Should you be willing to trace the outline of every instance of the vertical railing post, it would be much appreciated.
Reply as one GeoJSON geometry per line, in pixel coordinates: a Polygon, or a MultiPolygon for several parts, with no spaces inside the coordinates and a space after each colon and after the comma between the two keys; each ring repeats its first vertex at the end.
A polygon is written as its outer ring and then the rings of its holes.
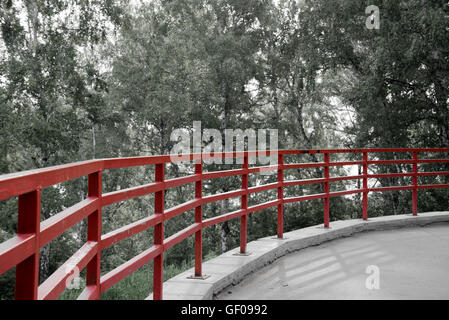
{"type": "Polygon", "coordinates": [[[362,217],[363,215],[363,220],[367,220],[368,216],[367,214],[368,204],[368,177],[367,179],[368,173],[368,154],[367,152],[363,152],[363,195],[362,204],[363,210],[362,217]]]}
{"type": "MultiPolygon", "coordinates": [[[[240,254],[246,254],[247,236],[247,213],[246,211],[248,207],[248,172],[242,174],[242,189],[246,191],[241,197],[241,209],[244,210],[244,214],[241,217],[240,240],[240,254]]],[[[247,153],[244,157],[242,167],[243,170],[247,170],[249,167],[249,162],[247,153]]]]}
{"type": "Polygon", "coordinates": [[[324,191],[325,195],[324,202],[324,226],[325,228],[329,228],[329,181],[329,166],[330,158],[329,153],[324,153],[324,160],[325,164],[324,171],[324,176],[325,180],[324,185],[324,191]]]}
{"type": "MultiPolygon", "coordinates": [[[[153,300],[162,300],[163,296],[163,257],[164,251],[162,250],[160,254],[154,258],[153,283],[153,300]]],[[[162,219],[160,223],[156,224],[154,228],[154,245],[163,247],[164,235],[164,219],[162,219]]],[[[164,193],[165,191],[164,188],[162,190],[155,193],[155,202],[154,211],[155,215],[162,215],[163,218],[164,210],[164,193]]],[[[165,163],[155,164],[155,182],[164,182],[165,170],[165,163]]]]}
{"type": "Polygon", "coordinates": [[[40,223],[41,201],[41,189],[39,189],[19,196],[18,201],[18,218],[17,233],[18,235],[27,234],[35,234],[34,247],[34,254],[27,258],[16,266],[15,293],[15,300],[36,300],[38,296],[39,272],[39,241],[40,223]]]}
{"type": "Polygon", "coordinates": [[[283,186],[284,176],[283,166],[284,160],[283,154],[278,154],[278,170],[277,172],[278,184],[280,184],[277,189],[278,193],[278,201],[281,201],[280,202],[277,207],[277,237],[280,239],[284,238],[283,237],[283,227],[284,223],[283,214],[283,206],[284,190],[283,186]]]}
{"type": "MultiPolygon", "coordinates": [[[[202,225],[200,230],[195,233],[195,272],[194,277],[202,277],[202,225]]],[[[202,197],[202,179],[195,182],[195,199],[201,201],[202,197]]],[[[201,225],[202,223],[202,204],[201,204],[195,208],[195,222],[201,225]]],[[[195,168],[195,174],[202,176],[202,159],[196,161],[195,168]]]]}
{"type": "Polygon", "coordinates": [[[417,201],[418,203],[418,175],[417,177],[418,169],[418,152],[414,150],[413,155],[413,197],[412,201],[413,201],[412,207],[412,211],[414,216],[417,216],[418,212],[417,201]]]}
{"type": "MultiPolygon", "coordinates": [[[[96,289],[93,299],[99,299],[101,290],[100,286],[101,264],[101,251],[100,247],[101,237],[101,205],[99,204],[97,209],[93,213],[88,216],[88,220],[87,241],[97,242],[97,250],[95,255],[86,266],[86,286],[95,286],[96,289]]],[[[88,175],[88,197],[96,197],[100,198],[102,194],[102,172],[98,171],[88,175]]]]}

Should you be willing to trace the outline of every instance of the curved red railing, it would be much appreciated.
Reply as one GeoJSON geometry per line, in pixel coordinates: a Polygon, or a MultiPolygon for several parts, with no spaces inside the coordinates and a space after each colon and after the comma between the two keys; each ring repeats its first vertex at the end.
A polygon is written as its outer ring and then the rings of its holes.
{"type": "Polygon", "coordinates": [[[148,262],[154,260],[153,289],[153,299],[162,299],[163,267],[163,255],[166,250],[190,236],[195,234],[195,276],[202,277],[202,229],[234,218],[241,218],[240,251],[245,254],[247,238],[247,214],[271,207],[277,207],[277,236],[283,238],[283,204],[316,199],[324,199],[324,226],[329,228],[329,202],[331,197],[362,193],[363,219],[367,219],[368,192],[403,190],[412,190],[413,214],[417,216],[417,197],[419,189],[448,188],[449,184],[418,185],[418,176],[449,176],[449,171],[418,172],[418,164],[429,163],[449,163],[449,159],[418,159],[418,153],[429,152],[447,153],[449,149],[354,149],[336,150],[299,150],[257,151],[211,154],[186,154],[187,159],[195,162],[195,171],[193,175],[166,180],[164,176],[165,163],[172,162],[170,156],[157,156],[93,160],[10,174],[0,176],[0,201],[18,196],[18,219],[16,236],[0,244],[0,275],[16,266],[15,299],[56,299],[65,289],[65,282],[75,269],[82,270],[86,267],[86,287],[78,299],[98,299],[100,294],[148,262]],[[39,249],[87,216],[88,228],[87,242],[67,261],[39,286],[39,249]],[[88,198],[40,223],[41,192],[43,188],[88,175],[88,198]],[[101,235],[101,211],[104,206],[149,194],[155,193],[154,214],[106,234],[101,235]],[[101,251],[150,227],[154,227],[154,245],[128,261],[104,275],[100,275],[101,251]],[[149,184],[102,194],[102,170],[141,166],[155,165],[155,181],[149,184]],[[225,193],[202,196],[202,180],[241,175],[243,188],[225,193]],[[169,209],[164,209],[164,190],[191,183],[195,183],[195,199],[169,209]],[[241,209],[204,220],[202,216],[202,205],[220,200],[241,197],[241,209]],[[164,238],[163,222],[191,209],[195,209],[195,223],[170,237],[164,238]],[[218,158],[243,158],[242,169],[213,172],[203,172],[203,159],[218,158]],[[323,167],[325,176],[315,179],[284,181],[284,170],[323,167]],[[323,184],[324,193],[284,198],[284,186],[323,184]],[[412,173],[368,174],[368,166],[381,164],[412,164],[412,173]],[[412,177],[413,185],[369,188],[368,178],[412,177]],[[253,187],[248,187],[248,176],[262,171],[277,171],[277,182],[253,187]],[[277,189],[278,195],[276,200],[248,207],[248,194],[277,189]],[[284,163],[284,155],[307,154],[324,154],[323,163],[284,163]],[[354,176],[330,177],[329,167],[358,165],[363,167],[363,174],[354,176]],[[329,184],[334,182],[359,179],[363,181],[362,189],[330,192],[329,184]],[[249,167],[249,158],[259,155],[276,155],[279,164],[261,167],[249,167]],[[412,155],[411,159],[387,160],[368,160],[368,154],[387,152],[407,153],[412,155]],[[343,153],[361,154],[362,161],[330,162],[330,155],[343,153]]]}

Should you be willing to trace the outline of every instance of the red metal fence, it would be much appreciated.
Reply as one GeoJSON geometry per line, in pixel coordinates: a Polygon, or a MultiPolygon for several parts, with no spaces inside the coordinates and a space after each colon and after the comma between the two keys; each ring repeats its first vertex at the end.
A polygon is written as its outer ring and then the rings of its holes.
{"type": "Polygon", "coordinates": [[[0,176],[0,201],[18,196],[18,209],[17,236],[0,244],[0,275],[16,266],[15,299],[55,299],[64,291],[66,281],[75,269],[82,270],[86,267],[86,287],[78,299],[98,299],[100,294],[148,262],[154,261],[153,288],[154,299],[163,299],[163,255],[166,250],[195,233],[195,276],[200,277],[202,273],[202,229],[237,217],[241,219],[240,251],[245,254],[247,239],[247,218],[248,214],[271,207],[277,207],[277,236],[283,238],[283,204],[316,199],[324,199],[324,226],[329,228],[329,198],[359,193],[363,194],[363,219],[367,219],[368,192],[403,190],[412,190],[413,215],[417,215],[418,189],[447,188],[449,184],[418,185],[418,176],[449,176],[449,171],[419,172],[417,164],[432,163],[449,163],[449,159],[418,159],[418,153],[447,153],[449,149],[363,149],[337,150],[288,150],[211,154],[191,154],[186,157],[195,163],[195,174],[168,180],[164,178],[165,164],[172,162],[170,156],[158,156],[93,160],[0,176]],[[65,263],[39,286],[39,249],[86,217],[88,218],[88,231],[87,242],[65,263]],[[88,198],[40,223],[41,193],[42,188],[88,175],[88,198]],[[104,206],[149,194],[155,193],[154,214],[106,234],[101,234],[101,211],[104,206]],[[150,227],[154,227],[154,245],[125,263],[104,275],[100,275],[101,251],[150,227]],[[155,165],[155,183],[102,194],[102,170],[141,166],[155,165]],[[202,181],[229,176],[242,176],[242,189],[206,196],[202,194],[202,181]],[[164,209],[164,190],[190,183],[195,183],[195,199],[169,209],[164,209]],[[241,210],[202,220],[202,206],[208,203],[241,196],[241,210]],[[170,237],[164,238],[163,222],[191,209],[195,209],[195,223],[170,237]],[[203,159],[217,158],[243,158],[242,169],[210,172],[203,172],[203,159]],[[324,168],[324,178],[301,180],[284,181],[284,169],[324,168]],[[324,193],[284,198],[284,186],[323,184],[324,193]],[[368,174],[368,165],[412,164],[412,173],[368,174]],[[412,177],[412,185],[370,188],[367,183],[369,178],[412,177]],[[262,171],[277,171],[277,182],[248,188],[248,176],[262,171]],[[277,188],[277,200],[248,207],[248,195],[277,188]],[[362,165],[364,174],[354,176],[330,177],[329,167],[362,165]],[[298,163],[283,163],[286,155],[308,154],[324,154],[324,162],[298,163]],[[330,192],[329,184],[340,180],[363,180],[362,189],[330,192]],[[267,155],[273,154],[278,157],[278,164],[261,167],[249,167],[248,159],[260,154],[267,155]],[[369,160],[368,154],[391,152],[411,155],[411,159],[387,160],[369,160]],[[355,153],[363,160],[331,162],[331,154],[355,153]]]}

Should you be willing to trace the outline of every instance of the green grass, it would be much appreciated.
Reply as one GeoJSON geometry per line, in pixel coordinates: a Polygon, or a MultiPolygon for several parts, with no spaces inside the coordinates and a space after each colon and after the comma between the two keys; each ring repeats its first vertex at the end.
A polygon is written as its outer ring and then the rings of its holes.
{"type": "MultiPolygon", "coordinates": [[[[128,276],[112,287],[100,295],[102,300],[143,300],[153,291],[153,265],[149,263],[128,276]]],[[[164,266],[164,281],[169,279],[189,269],[193,266],[193,261],[189,263],[184,262],[180,265],[173,265],[173,264],[164,266]]],[[[60,295],[59,300],[75,300],[84,289],[85,279],[81,277],[80,282],[80,289],[67,289],[60,295]]],[[[207,258],[214,256],[210,255],[207,258]]]]}

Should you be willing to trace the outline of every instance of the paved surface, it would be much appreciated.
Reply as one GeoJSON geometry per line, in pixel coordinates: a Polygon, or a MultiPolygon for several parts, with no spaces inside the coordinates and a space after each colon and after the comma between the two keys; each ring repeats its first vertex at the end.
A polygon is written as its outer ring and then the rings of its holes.
{"type": "MultiPolygon", "coordinates": [[[[322,252],[323,258],[313,255],[307,260],[300,260],[305,266],[305,270],[297,269],[303,267],[295,262],[283,265],[290,268],[281,272],[274,272],[281,279],[288,279],[297,273],[305,279],[297,284],[296,292],[306,285],[316,287],[320,298],[323,294],[322,286],[326,287],[328,293],[331,287],[327,278],[338,277],[333,281],[345,284],[344,277],[360,276],[360,269],[355,269],[353,259],[366,259],[366,263],[370,262],[369,257],[381,254],[404,263],[400,266],[387,264],[385,268],[401,268],[408,262],[398,253],[388,251],[391,242],[395,243],[395,236],[404,228],[417,228],[439,223],[449,223],[449,211],[419,213],[416,217],[410,214],[376,217],[370,218],[366,221],[358,219],[332,221],[328,230],[321,225],[317,225],[291,231],[284,233],[284,239],[279,239],[273,235],[252,241],[247,244],[247,250],[252,254],[248,255],[237,255],[240,248],[235,248],[203,263],[203,274],[209,276],[202,279],[192,279],[193,268],[185,271],[164,282],[163,287],[163,298],[171,300],[209,300],[230,286],[238,284],[252,274],[287,254],[329,242],[363,233],[374,231],[396,230],[389,242],[387,237],[381,237],[380,241],[367,238],[368,242],[358,241],[353,246],[345,244],[330,252],[322,252]],[[336,259],[324,262],[320,259],[336,259]],[[383,238],[387,239],[386,243],[382,243],[383,238]],[[346,247],[346,251],[338,251],[346,247]],[[307,264],[315,261],[315,265],[307,264]]],[[[439,251],[448,252],[446,248],[441,248],[441,242],[447,232],[443,231],[435,241],[439,247],[429,245],[430,249],[426,248],[422,252],[418,250],[425,242],[415,235],[410,236],[418,245],[411,250],[411,244],[407,242],[403,245],[409,253],[415,254],[419,257],[429,259],[426,255],[434,251],[439,259],[439,251]]],[[[403,273],[403,279],[410,272],[411,281],[420,281],[427,271],[432,273],[432,269],[413,270],[418,265],[415,261],[411,261],[403,273]]],[[[282,287],[286,288],[290,283],[281,282],[282,287]]],[[[288,298],[276,295],[272,298],[288,298]]],[[[254,294],[252,298],[257,299],[259,294],[254,294]]],[[[296,294],[290,298],[300,299],[296,294]]],[[[338,292],[339,298],[346,297],[338,292]]],[[[347,241],[357,241],[357,239],[351,238],[347,241]]],[[[146,299],[152,299],[152,292],[146,299]]],[[[392,272],[393,277],[397,277],[397,273],[392,272]]],[[[418,298],[426,298],[420,294],[418,298]]],[[[380,297],[387,298],[387,294],[380,297]]],[[[355,298],[364,298],[362,295],[355,298]]],[[[366,270],[367,264],[362,269],[366,270]]],[[[433,266],[433,260],[429,265],[433,266]]],[[[351,288],[351,284],[346,284],[351,288]]],[[[260,298],[270,298],[261,296],[260,298]]]]}
{"type": "MultiPolygon", "coordinates": [[[[381,299],[449,299],[449,223],[439,223],[427,226],[384,231],[365,232],[346,238],[339,239],[316,246],[307,248],[287,255],[258,271],[248,276],[239,284],[226,288],[215,299],[381,299]],[[367,278],[374,279],[376,266],[379,271],[379,289],[368,290],[366,286],[367,278]],[[368,275],[366,268],[370,266],[375,266],[368,275]]],[[[375,286],[375,282],[368,281],[371,286],[375,286]]]]}

